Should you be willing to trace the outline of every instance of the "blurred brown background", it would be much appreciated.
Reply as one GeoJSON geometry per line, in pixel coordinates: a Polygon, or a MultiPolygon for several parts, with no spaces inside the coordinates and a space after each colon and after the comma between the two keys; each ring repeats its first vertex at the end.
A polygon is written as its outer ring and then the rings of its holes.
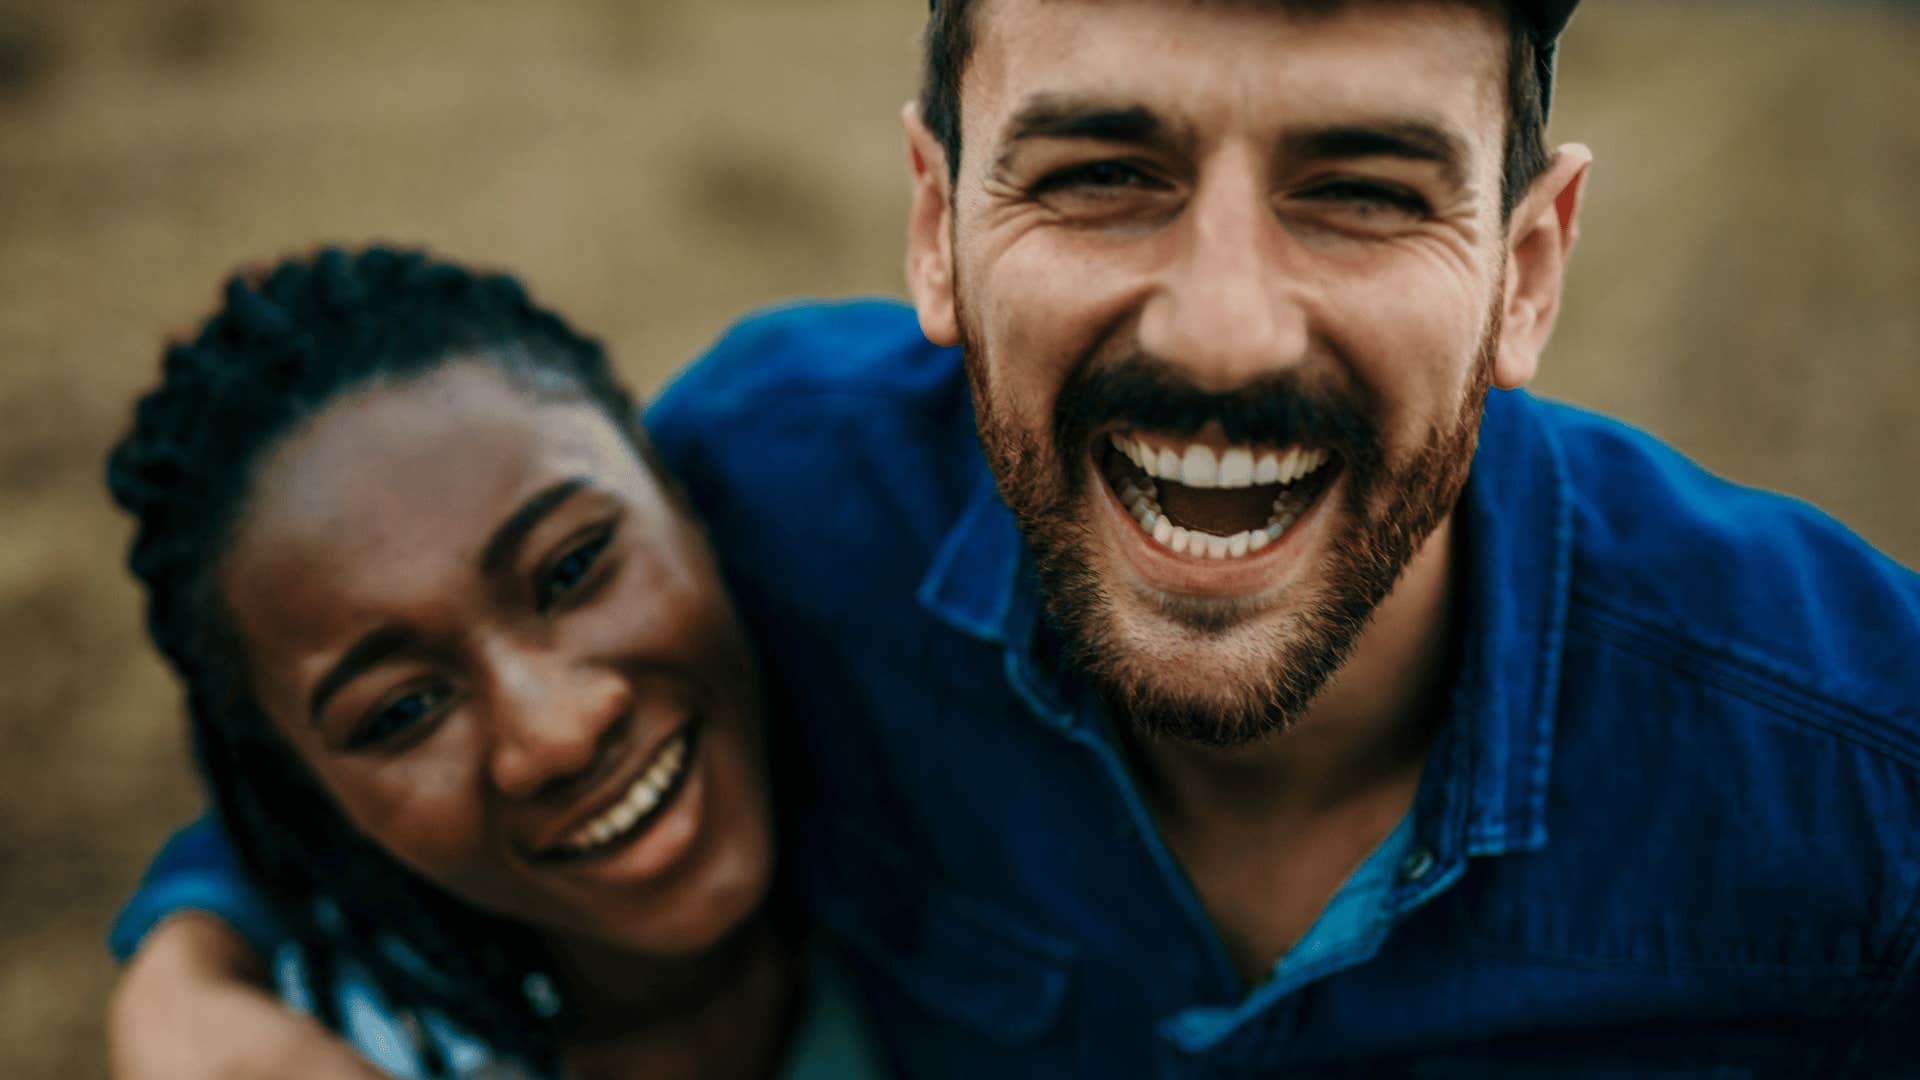
{"type": "MultiPolygon", "coordinates": [[[[580,0],[533,5],[494,0],[0,0],[0,649],[0,1077],[88,1077],[104,1073],[99,1020],[111,977],[102,928],[158,841],[197,810],[172,685],[141,639],[136,594],[119,566],[127,531],[103,495],[100,464],[137,391],[155,377],[159,338],[207,310],[230,267],[326,239],[415,241],[522,272],[546,300],[609,340],[631,378],[651,389],[744,308],[794,294],[898,293],[904,187],[894,110],[912,91],[920,0],[580,0]]],[[[1808,497],[1911,566],[1920,553],[1920,10],[1913,5],[1592,1],[1567,41],[1555,134],[1592,143],[1599,159],[1565,315],[1540,386],[1650,427],[1726,475],[1808,497]]]]}

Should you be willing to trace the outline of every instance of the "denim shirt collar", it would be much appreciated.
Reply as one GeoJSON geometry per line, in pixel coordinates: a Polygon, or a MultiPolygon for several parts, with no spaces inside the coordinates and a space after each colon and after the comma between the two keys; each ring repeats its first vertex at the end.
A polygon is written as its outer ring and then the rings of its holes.
{"type": "Polygon", "coordinates": [[[975,483],[964,510],[945,536],[920,587],[917,598],[925,610],[965,634],[991,644],[1003,644],[1009,639],[1009,624],[1027,576],[1025,546],[1012,513],[1000,497],[984,458],[977,451],[977,444],[970,444],[974,451],[975,483]]]}
{"type": "Polygon", "coordinates": [[[1564,450],[1541,414],[1541,405],[1523,391],[1490,392],[1480,431],[1479,447],[1456,520],[1461,543],[1466,640],[1452,698],[1454,715],[1473,735],[1467,742],[1472,780],[1465,839],[1469,855],[1540,849],[1546,842],[1546,802],[1570,590],[1574,537],[1572,489],[1564,450]]]}
{"type": "MultiPolygon", "coordinates": [[[[1450,700],[1454,718],[1432,760],[1445,774],[1425,781],[1416,813],[1451,819],[1432,839],[1443,862],[1459,844],[1467,856],[1540,849],[1546,842],[1545,810],[1573,549],[1573,517],[1567,466],[1562,448],[1539,414],[1540,405],[1523,391],[1489,393],[1476,456],[1456,517],[1462,624],[1467,630],[1450,700]]],[[[919,589],[918,600],[926,611],[975,640],[1005,646],[1008,680],[1041,720],[1064,727],[1083,722],[1072,707],[1076,697],[1058,674],[1035,662],[1035,637],[1045,632],[1036,579],[1014,517],[999,495],[982,457],[973,494],[945,537],[919,589]]]]}

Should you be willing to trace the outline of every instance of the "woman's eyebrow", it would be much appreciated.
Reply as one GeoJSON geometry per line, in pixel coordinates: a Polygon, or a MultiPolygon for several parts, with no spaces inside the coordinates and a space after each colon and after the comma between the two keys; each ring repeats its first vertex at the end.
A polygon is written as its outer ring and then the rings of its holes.
{"type": "Polygon", "coordinates": [[[319,728],[324,707],[331,697],[360,674],[393,656],[413,649],[417,643],[417,636],[404,626],[389,625],[373,630],[356,641],[328,670],[317,682],[309,700],[309,718],[312,725],[319,728]]]}
{"type": "Polygon", "coordinates": [[[513,553],[540,521],[575,494],[593,486],[589,477],[574,476],[542,489],[529,498],[497,527],[483,548],[479,563],[482,574],[490,576],[497,573],[510,559],[513,553]]]}

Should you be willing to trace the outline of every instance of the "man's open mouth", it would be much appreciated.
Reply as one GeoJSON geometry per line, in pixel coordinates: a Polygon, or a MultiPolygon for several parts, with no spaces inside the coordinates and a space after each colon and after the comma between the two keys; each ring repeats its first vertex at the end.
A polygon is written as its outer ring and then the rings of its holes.
{"type": "Polygon", "coordinates": [[[1194,557],[1222,560],[1246,557],[1279,540],[1328,488],[1342,466],[1339,455],[1327,448],[1301,445],[1286,446],[1228,445],[1124,429],[1113,433],[1097,453],[1104,478],[1145,535],[1168,551],[1194,557]]]}

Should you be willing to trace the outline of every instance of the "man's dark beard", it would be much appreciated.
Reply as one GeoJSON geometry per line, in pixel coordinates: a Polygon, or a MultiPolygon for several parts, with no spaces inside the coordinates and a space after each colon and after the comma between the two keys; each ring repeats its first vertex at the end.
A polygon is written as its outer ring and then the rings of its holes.
{"type": "MultiPolygon", "coordinates": [[[[1114,714],[1140,734],[1220,747],[1234,747],[1284,731],[1303,717],[1314,699],[1349,658],[1373,613],[1422,544],[1452,511],[1473,457],[1500,328],[1497,305],[1487,321],[1470,383],[1451,424],[1434,429],[1419,448],[1390,462],[1378,435],[1373,404],[1359,388],[1289,369],[1220,395],[1196,388],[1175,366],[1143,354],[1104,364],[1082,357],[1063,387],[1055,406],[1050,445],[998,415],[981,348],[962,307],[959,320],[980,438],[996,479],[1032,550],[1047,610],[1069,663],[1086,676],[1114,714]],[[1290,616],[1264,670],[1251,672],[1225,696],[1201,700],[1169,690],[1153,679],[1157,658],[1137,655],[1118,638],[1113,600],[1094,567],[1088,460],[1096,441],[1118,425],[1189,435],[1211,420],[1223,424],[1228,442],[1326,447],[1339,453],[1345,484],[1345,529],[1327,538],[1317,597],[1290,616]]],[[[1251,614],[1230,601],[1162,595],[1157,613],[1196,635],[1221,637],[1251,614]]]]}

